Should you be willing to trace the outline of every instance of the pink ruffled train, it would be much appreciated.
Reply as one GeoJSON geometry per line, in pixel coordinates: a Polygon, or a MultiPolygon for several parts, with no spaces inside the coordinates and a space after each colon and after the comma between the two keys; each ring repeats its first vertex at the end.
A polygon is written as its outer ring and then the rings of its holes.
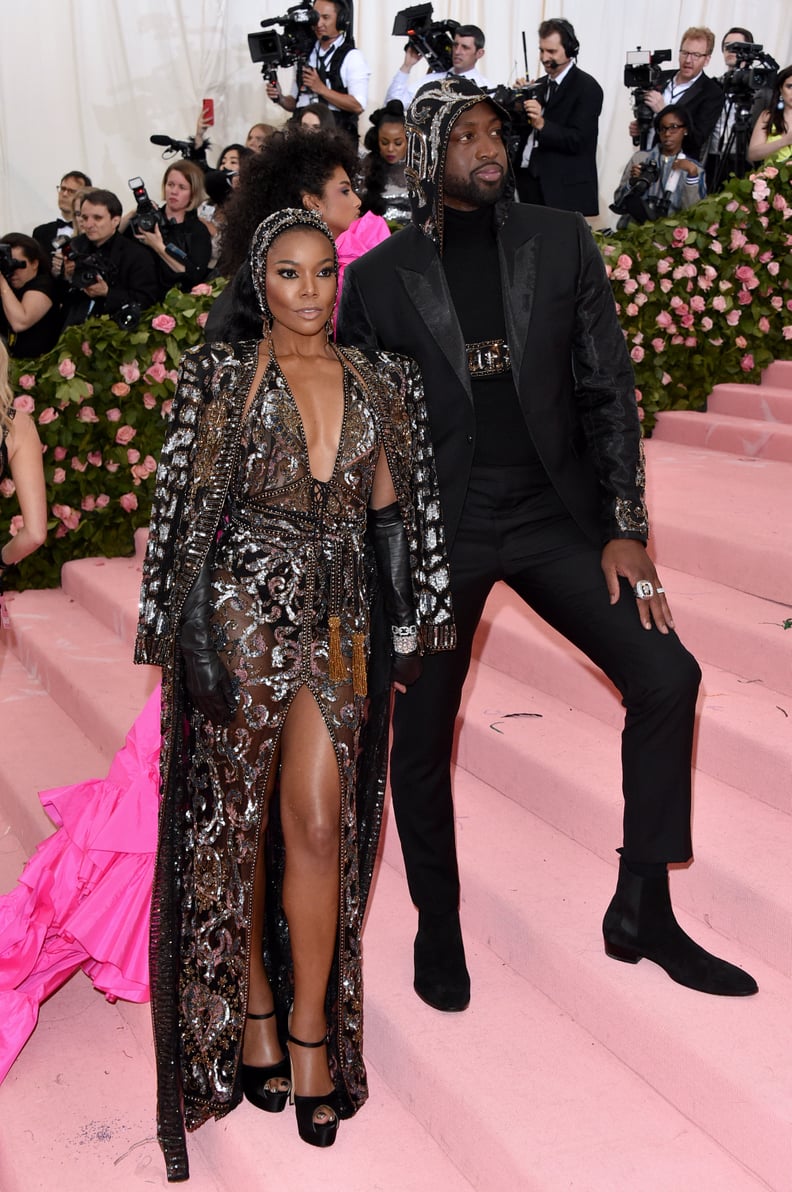
{"type": "Polygon", "coordinates": [[[160,726],[160,690],[158,686],[128,733],[124,746],[115,757],[107,777],[41,792],[40,798],[48,814],[60,827],[41,844],[29,860],[15,889],[0,899],[0,1078],[1,1082],[36,1026],[40,1004],[81,967],[110,1002],[120,998],[135,1002],[148,1001],[148,946],[149,914],[158,814],[160,726]]]}

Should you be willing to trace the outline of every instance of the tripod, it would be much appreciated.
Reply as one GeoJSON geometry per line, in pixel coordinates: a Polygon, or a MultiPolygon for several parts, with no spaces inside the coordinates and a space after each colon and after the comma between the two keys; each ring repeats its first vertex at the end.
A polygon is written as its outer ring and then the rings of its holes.
{"type": "Polygon", "coordinates": [[[733,174],[740,178],[745,175],[747,167],[747,150],[752,130],[750,120],[753,96],[749,95],[728,96],[724,112],[724,124],[716,153],[712,155],[715,159],[712,169],[707,159],[708,191],[713,194],[720,189],[727,177],[733,174]]]}

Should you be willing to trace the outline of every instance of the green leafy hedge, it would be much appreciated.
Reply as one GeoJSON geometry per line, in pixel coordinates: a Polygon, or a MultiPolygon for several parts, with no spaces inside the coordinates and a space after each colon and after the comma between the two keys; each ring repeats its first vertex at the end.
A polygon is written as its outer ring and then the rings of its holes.
{"type": "MultiPolygon", "coordinates": [[[[703,408],[714,384],[730,380],[758,381],[762,369],[773,359],[792,357],[792,166],[767,167],[686,211],[683,217],[658,221],[599,239],[634,364],[645,429],[650,431],[659,410],[703,408]]],[[[57,586],[64,561],[91,555],[110,557],[132,553],[134,530],[148,522],[155,470],[181,353],[200,340],[208,308],[224,283],[196,287],[190,295],[172,290],[161,307],[146,313],[137,331],[122,330],[106,316],[67,330],[51,353],[34,361],[11,362],[16,404],[34,414],[42,437],[50,519],[47,545],[22,563],[12,582],[19,588],[57,586]]],[[[18,509],[8,478],[0,486],[7,499],[0,510],[0,543],[17,523],[18,509]]]]}
{"type": "Polygon", "coordinates": [[[731,381],[758,382],[762,370],[774,359],[792,358],[792,165],[768,166],[742,180],[732,179],[722,193],[704,200],[679,215],[599,238],[634,366],[646,430],[651,429],[659,410],[703,409],[714,384],[731,381]]]}

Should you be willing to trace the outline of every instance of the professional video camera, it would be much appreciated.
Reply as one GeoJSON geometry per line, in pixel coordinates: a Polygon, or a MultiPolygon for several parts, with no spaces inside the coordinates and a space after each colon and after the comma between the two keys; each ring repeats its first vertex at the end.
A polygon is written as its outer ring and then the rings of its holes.
{"type": "Polygon", "coordinates": [[[648,90],[657,89],[661,76],[660,64],[671,60],[672,54],[671,49],[644,51],[639,45],[635,51],[627,51],[623,82],[625,86],[631,89],[634,117],[638,125],[638,135],[633,137],[633,143],[643,149],[647,149],[649,135],[654,119],[654,113],[644,99],[644,93],[648,90]]]}
{"type": "Polygon", "coordinates": [[[449,72],[453,65],[452,51],[454,34],[461,22],[451,19],[434,22],[431,19],[433,9],[431,2],[403,9],[396,14],[392,31],[393,36],[407,36],[407,45],[426,58],[429,73],[449,72]]]}
{"type": "Polygon", "coordinates": [[[149,196],[142,178],[137,177],[129,179],[128,184],[133,193],[137,207],[136,213],[131,218],[130,225],[134,233],[143,232],[152,232],[156,226],[162,227],[163,219],[159,209],[149,196]]]}
{"type": "Polygon", "coordinates": [[[19,261],[12,256],[12,251],[11,246],[5,243],[0,243],[0,273],[9,283],[11,277],[14,272],[25,267],[25,261],[19,261]]]}
{"type": "Polygon", "coordinates": [[[646,197],[647,192],[660,176],[660,166],[658,161],[653,158],[649,158],[640,164],[638,177],[633,180],[625,193],[618,202],[610,204],[610,210],[621,215],[629,215],[637,224],[660,218],[667,214],[670,204],[670,199],[667,195],[646,197]]]}
{"type": "Polygon", "coordinates": [[[737,64],[725,74],[721,81],[726,96],[734,101],[746,99],[751,103],[760,89],[772,85],[779,67],[777,62],[768,54],[764,53],[762,44],[740,42],[730,42],[724,48],[737,56],[737,64]]]}
{"type": "Polygon", "coordinates": [[[76,291],[82,290],[94,284],[101,277],[109,284],[114,270],[110,262],[97,252],[83,253],[73,250],[70,254],[75,266],[70,285],[71,290],[76,291]]]}
{"type": "Polygon", "coordinates": [[[544,105],[549,79],[545,78],[524,85],[518,88],[512,88],[502,84],[487,92],[493,100],[507,111],[510,117],[512,129],[519,131],[530,124],[523,105],[526,100],[534,99],[544,105]]]}
{"type": "Polygon", "coordinates": [[[284,16],[261,21],[261,26],[267,32],[256,32],[248,34],[248,47],[253,63],[262,63],[262,71],[272,83],[277,81],[276,68],[297,65],[299,70],[306,62],[316,44],[314,28],[318,21],[318,14],[312,4],[312,0],[303,0],[298,4],[290,7],[284,16]],[[269,29],[275,25],[283,26],[281,34],[269,29]]]}

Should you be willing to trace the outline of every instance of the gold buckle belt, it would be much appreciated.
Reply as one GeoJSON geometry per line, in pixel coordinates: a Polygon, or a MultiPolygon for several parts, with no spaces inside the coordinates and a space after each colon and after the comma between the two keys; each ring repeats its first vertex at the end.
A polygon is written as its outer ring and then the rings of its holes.
{"type": "Polygon", "coordinates": [[[504,340],[497,339],[465,345],[469,371],[472,378],[476,379],[504,374],[510,371],[511,364],[509,346],[504,340]]]}

